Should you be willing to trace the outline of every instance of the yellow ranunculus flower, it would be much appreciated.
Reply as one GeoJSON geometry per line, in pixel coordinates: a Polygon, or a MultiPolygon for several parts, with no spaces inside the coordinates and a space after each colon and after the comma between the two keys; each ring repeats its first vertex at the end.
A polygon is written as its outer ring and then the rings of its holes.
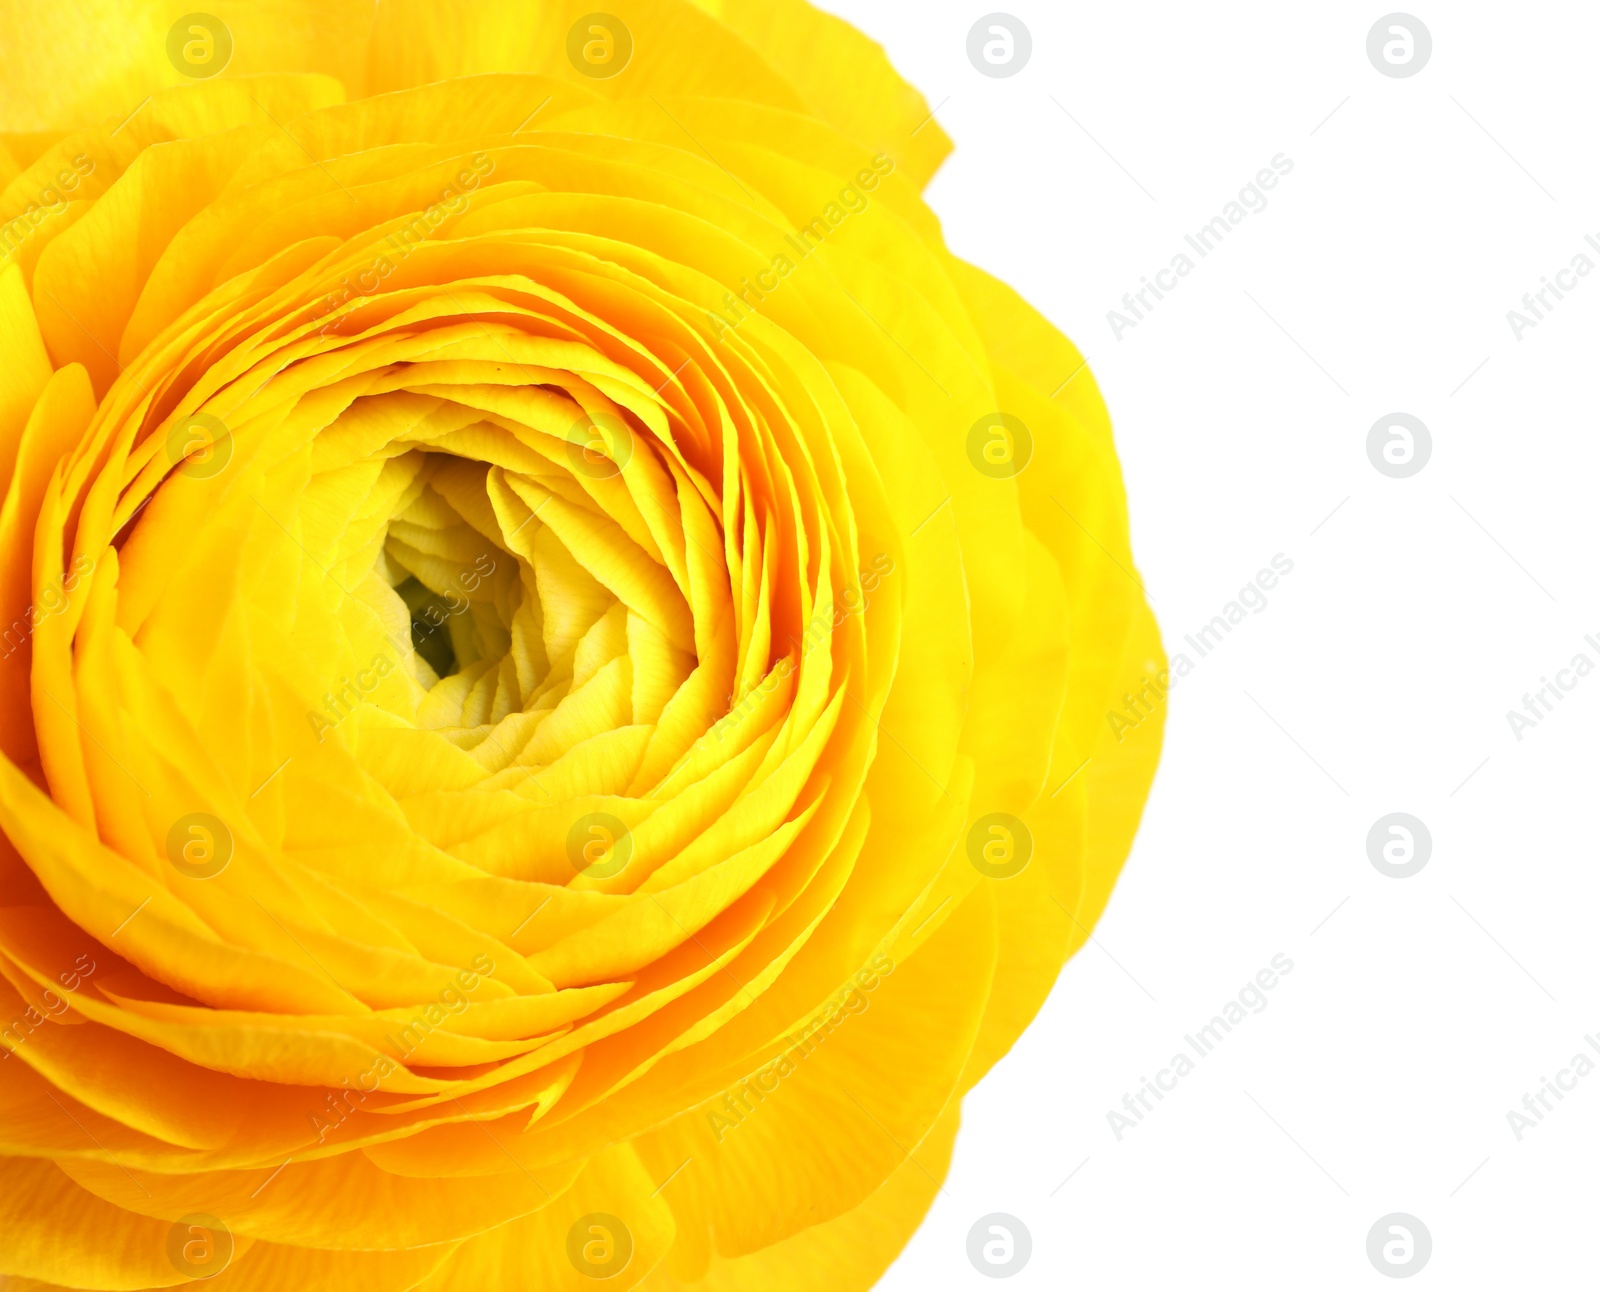
{"type": "Polygon", "coordinates": [[[1007,288],[950,255],[919,193],[949,144],[873,43],[797,0],[583,0],[241,0],[183,16],[151,0],[3,1],[8,50],[0,117],[0,1271],[6,1288],[147,1289],[214,1275],[218,1289],[465,1292],[578,1286],[851,1290],[869,1286],[910,1237],[947,1167],[962,1096],[1014,1042],[1103,907],[1134,830],[1157,756],[1163,654],[1130,558],[1124,497],[1104,408],[1076,350],[1007,288]],[[1134,691],[1154,713],[1129,731],[1105,715],[1134,691]]]}

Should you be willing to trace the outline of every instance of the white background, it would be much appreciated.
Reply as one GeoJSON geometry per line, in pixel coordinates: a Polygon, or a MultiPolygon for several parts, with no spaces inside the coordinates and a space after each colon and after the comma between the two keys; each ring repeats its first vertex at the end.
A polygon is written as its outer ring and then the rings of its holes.
{"type": "Polygon", "coordinates": [[[923,0],[833,0],[829,7],[881,42],[957,144],[928,193],[954,251],[1014,285],[1083,349],[1110,407],[1130,496],[1135,557],[1172,653],[1280,551],[1295,569],[1171,697],[1163,759],[1138,839],[1104,918],[1016,1049],[968,1099],[952,1172],[922,1229],[880,1286],[898,1291],[995,1287],[966,1260],[967,1230],[987,1212],[1015,1214],[1032,1232],[1033,1256],[1008,1289],[1393,1287],[1367,1260],[1367,1231],[1387,1212],[1415,1214],[1432,1233],[1433,1255],[1411,1288],[1594,1287],[1600,1071],[1590,1075],[1518,1142],[1506,1116],[1600,1033],[1593,739],[1600,671],[1518,742],[1505,715],[1600,635],[1595,578],[1597,272],[1518,340],[1505,315],[1599,235],[1597,15],[1592,6],[1455,4],[1414,9],[1433,36],[1430,62],[1406,80],[1380,76],[1365,53],[1380,4],[1013,4],[1034,42],[1026,69],[1006,80],[981,77],[966,59],[966,33],[988,7],[923,0]],[[1280,951],[1295,968],[1245,1022],[1118,1143],[1106,1116],[1280,951]],[[1295,166],[1255,213],[1120,341],[1105,318],[1279,152],[1295,166]],[[1368,428],[1394,410],[1419,416],[1433,434],[1432,459],[1411,479],[1385,478],[1366,459],[1368,428]],[[1432,860],[1411,879],[1380,875],[1365,854],[1368,828],[1394,810],[1419,816],[1433,834],[1432,860]]]}

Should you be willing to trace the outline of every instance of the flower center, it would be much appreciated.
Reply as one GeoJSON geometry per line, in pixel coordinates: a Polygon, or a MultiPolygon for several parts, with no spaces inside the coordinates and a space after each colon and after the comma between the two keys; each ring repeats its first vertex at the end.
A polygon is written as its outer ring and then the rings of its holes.
{"type": "Polygon", "coordinates": [[[495,672],[511,652],[513,628],[525,599],[516,559],[504,547],[495,528],[494,537],[475,528],[432,481],[442,472],[452,477],[458,493],[465,488],[474,513],[491,514],[483,482],[487,468],[446,454],[412,452],[398,461],[403,472],[418,467],[389,521],[379,561],[384,579],[403,602],[408,614],[412,647],[435,676],[418,678],[428,690],[454,676],[471,683],[495,672]]]}

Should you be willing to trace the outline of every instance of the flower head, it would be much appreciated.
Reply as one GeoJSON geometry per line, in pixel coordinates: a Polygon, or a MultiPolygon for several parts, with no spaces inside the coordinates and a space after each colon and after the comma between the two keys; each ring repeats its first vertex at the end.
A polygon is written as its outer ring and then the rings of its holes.
{"type": "Polygon", "coordinates": [[[641,0],[598,15],[573,4],[280,2],[167,19],[165,8],[107,3],[99,20],[8,4],[23,58],[0,93],[0,615],[0,1271],[24,1286],[141,1289],[218,1276],[220,1288],[468,1290],[534,1287],[868,1287],[916,1227],[947,1164],[962,1096],[1016,1039],[1108,898],[1153,772],[1160,720],[1107,728],[1107,705],[1162,674],[1161,648],[1129,555],[1125,505],[1103,405],[1077,351],[1010,290],[949,254],[919,191],[949,147],[922,100],[863,36],[795,0],[641,0]]]}

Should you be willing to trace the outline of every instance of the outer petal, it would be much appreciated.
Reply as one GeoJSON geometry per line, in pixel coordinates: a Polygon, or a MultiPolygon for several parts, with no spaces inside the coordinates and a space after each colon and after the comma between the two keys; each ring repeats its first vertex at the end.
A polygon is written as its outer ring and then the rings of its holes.
{"type": "Polygon", "coordinates": [[[13,263],[0,267],[0,488],[9,481],[23,429],[52,371],[20,270],[13,263]]]}
{"type": "Polygon", "coordinates": [[[701,7],[714,14],[764,55],[800,92],[809,111],[853,139],[900,160],[920,188],[925,185],[952,148],[949,138],[931,117],[925,97],[897,74],[881,47],[844,22],[800,0],[697,0],[701,7]]]}
{"type": "Polygon", "coordinates": [[[0,548],[9,558],[0,565],[0,699],[0,748],[6,756],[25,765],[36,757],[35,734],[27,699],[35,617],[31,574],[34,528],[54,464],[79,442],[93,414],[95,403],[87,372],[78,364],[54,372],[31,410],[16,453],[15,463],[0,512],[0,548]]]}
{"type": "Polygon", "coordinates": [[[416,1292],[479,1292],[493,1288],[536,1288],[543,1292],[576,1292],[596,1285],[596,1277],[604,1278],[603,1286],[621,1289],[637,1286],[660,1261],[673,1242],[673,1218],[634,1149],[623,1144],[594,1157],[572,1188],[545,1209],[468,1242],[436,1274],[419,1285],[416,1292]],[[602,1245],[591,1254],[601,1258],[609,1243],[614,1258],[622,1255],[614,1220],[626,1230],[632,1253],[623,1267],[608,1275],[590,1276],[579,1270],[569,1255],[576,1230],[579,1253],[592,1241],[602,1245]]]}
{"type": "Polygon", "coordinates": [[[1034,433],[1035,458],[1017,478],[1024,521],[1031,535],[1058,561],[1068,596],[1066,701],[1049,755],[1047,781],[1022,816],[1034,836],[1036,861],[1010,880],[992,881],[1002,932],[996,985],[967,1084],[975,1082],[1013,1044],[1047,997],[1065,960],[1086,941],[1128,854],[1159,756],[1166,707],[1158,703],[1153,717],[1119,736],[1105,718],[1122,696],[1161,676],[1166,658],[1130,552],[1126,504],[1105,408],[1085,361],[1074,346],[1010,288],[964,262],[952,261],[965,300],[989,346],[1002,407],[1021,417],[1034,433]]]}
{"type": "MultiPolygon", "coordinates": [[[[7,35],[6,74],[0,82],[0,132],[36,132],[79,128],[131,110],[156,90],[190,82],[167,59],[168,30],[186,8],[157,0],[66,0],[45,6],[28,0],[0,0],[0,27],[7,35]]],[[[276,72],[322,72],[339,78],[352,96],[364,92],[364,52],[376,0],[215,0],[204,7],[230,28],[234,55],[223,76],[245,76],[276,72]]]]}
{"type": "Polygon", "coordinates": [[[688,1162],[666,1193],[680,1223],[674,1268],[691,1278],[714,1251],[725,1256],[745,1256],[856,1208],[877,1190],[932,1131],[951,1099],[991,986],[988,974],[995,954],[995,928],[987,892],[974,891],[922,947],[869,992],[853,990],[843,1015],[728,1092],[638,1142],[642,1158],[662,1177],[688,1162]]]}
{"type": "Polygon", "coordinates": [[[187,1280],[166,1258],[166,1240],[171,1223],[128,1213],[85,1192],[49,1161],[0,1157],[0,1231],[5,1237],[0,1249],[0,1274],[107,1290],[133,1290],[176,1285],[187,1280]]]}
{"type": "Polygon", "coordinates": [[[698,1292],[748,1292],[749,1288],[782,1292],[862,1292],[875,1285],[921,1223],[948,1172],[959,1116],[959,1104],[952,1100],[927,1136],[880,1187],[856,1208],[749,1255],[737,1257],[714,1256],[699,1279],[679,1280],[669,1262],[659,1266],[641,1286],[644,1292],[672,1292],[691,1288],[698,1292]]]}
{"type": "Polygon", "coordinates": [[[627,26],[633,42],[632,60],[615,77],[594,80],[581,74],[567,57],[567,35],[577,20],[595,11],[591,0],[563,0],[531,6],[523,0],[399,0],[380,9],[371,49],[370,86],[374,92],[395,90],[451,77],[489,72],[533,72],[589,86],[610,97],[647,98],[653,95],[704,95],[802,109],[802,99],[756,50],[686,0],[625,0],[607,8],[627,26]]]}

